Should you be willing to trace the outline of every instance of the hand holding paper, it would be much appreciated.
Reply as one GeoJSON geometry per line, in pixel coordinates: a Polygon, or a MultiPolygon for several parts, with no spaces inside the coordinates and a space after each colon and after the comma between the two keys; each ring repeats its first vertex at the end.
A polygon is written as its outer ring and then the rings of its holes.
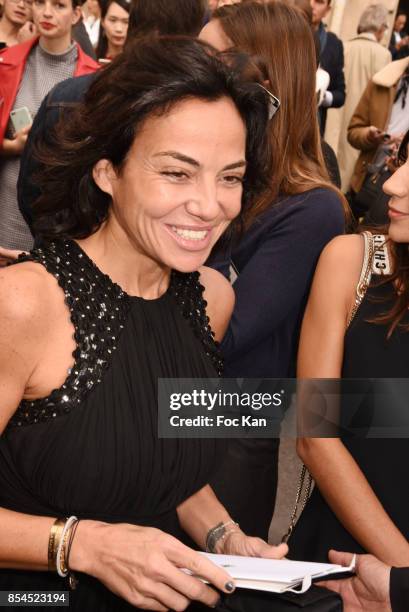
{"type": "Polygon", "coordinates": [[[290,592],[297,593],[303,593],[308,590],[314,580],[341,573],[346,573],[354,571],[355,563],[355,557],[353,557],[348,567],[334,564],[311,563],[294,561],[283,559],[267,559],[229,555],[218,555],[207,553],[201,553],[216,565],[228,572],[234,580],[236,587],[278,593],[290,592]]]}
{"type": "MultiPolygon", "coordinates": [[[[371,555],[358,555],[356,566],[356,576],[351,578],[340,580],[323,582],[318,584],[340,594],[343,600],[344,606],[344,612],[353,612],[356,610],[361,610],[377,612],[390,612],[391,606],[389,591],[390,571],[392,569],[371,555]]],[[[352,554],[330,551],[329,556],[331,561],[345,566],[351,562],[352,554]]]]}
{"type": "Polygon", "coordinates": [[[288,547],[285,543],[278,546],[274,546],[257,537],[252,537],[246,535],[239,529],[229,533],[227,538],[225,540],[222,553],[224,554],[248,557],[259,557],[269,559],[282,559],[288,552],[288,547]]]}

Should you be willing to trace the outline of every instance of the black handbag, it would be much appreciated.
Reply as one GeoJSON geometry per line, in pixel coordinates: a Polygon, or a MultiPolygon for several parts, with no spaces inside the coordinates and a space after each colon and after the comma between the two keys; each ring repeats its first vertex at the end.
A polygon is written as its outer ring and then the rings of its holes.
{"type": "Polygon", "coordinates": [[[312,586],[306,593],[298,595],[289,593],[281,594],[276,594],[252,590],[242,589],[238,589],[233,595],[223,598],[223,602],[217,608],[217,612],[300,612],[304,610],[307,612],[343,612],[343,605],[341,597],[337,594],[323,587],[312,586]]]}
{"type": "Polygon", "coordinates": [[[275,598],[274,605],[271,609],[275,612],[281,612],[305,610],[308,612],[343,612],[343,605],[341,597],[337,594],[325,588],[312,586],[307,592],[302,595],[285,594],[275,598]]]}

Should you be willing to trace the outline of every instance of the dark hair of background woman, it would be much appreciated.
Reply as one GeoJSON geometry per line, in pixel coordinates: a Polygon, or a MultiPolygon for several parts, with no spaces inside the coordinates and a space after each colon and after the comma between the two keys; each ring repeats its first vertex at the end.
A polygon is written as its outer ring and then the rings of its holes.
{"type": "Polygon", "coordinates": [[[233,101],[247,128],[246,173],[244,178],[243,217],[247,214],[251,204],[268,186],[271,158],[267,128],[268,116],[268,95],[256,83],[242,80],[232,68],[232,60],[221,62],[207,44],[184,37],[155,37],[129,46],[113,63],[98,73],[86,95],[85,100],[70,116],[70,122],[60,121],[51,142],[36,151],[45,168],[37,178],[43,194],[34,206],[34,232],[46,241],[58,238],[84,238],[96,231],[107,216],[111,198],[97,187],[92,175],[94,165],[101,159],[109,159],[119,174],[140,126],[148,116],[166,113],[178,102],[191,98],[214,101],[226,96],[233,101]]]}
{"type": "Polygon", "coordinates": [[[208,6],[207,0],[133,0],[128,32],[130,32],[133,38],[143,36],[155,32],[162,35],[183,35],[196,37],[199,33],[204,24],[208,6]]]}
{"type": "MultiPolygon", "coordinates": [[[[391,282],[397,287],[396,298],[391,308],[371,322],[390,326],[388,332],[389,339],[398,326],[404,331],[409,332],[409,324],[401,324],[402,319],[408,313],[409,295],[409,243],[402,243],[390,242],[393,258],[393,274],[378,282],[382,285],[391,282]]],[[[398,159],[399,165],[403,165],[407,161],[409,141],[409,130],[405,136],[401,144],[398,155],[398,159]]],[[[368,229],[374,234],[388,234],[388,226],[379,227],[363,228],[361,230],[368,229]]]]}
{"type": "MultiPolygon", "coordinates": [[[[117,4],[129,14],[131,13],[131,2],[128,0],[98,0],[101,12],[101,22],[106,17],[109,8],[113,2],[117,4]]],[[[97,45],[96,50],[96,58],[106,58],[107,54],[108,46],[108,41],[103,27],[101,23],[100,31],[97,45]]]]}

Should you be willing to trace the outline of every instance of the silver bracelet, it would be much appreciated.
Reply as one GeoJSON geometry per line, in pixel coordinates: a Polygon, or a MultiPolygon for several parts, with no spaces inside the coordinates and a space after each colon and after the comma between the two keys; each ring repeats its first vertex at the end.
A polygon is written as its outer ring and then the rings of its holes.
{"type": "Polygon", "coordinates": [[[226,531],[226,527],[230,525],[234,525],[238,527],[238,523],[233,520],[231,520],[224,523],[220,523],[211,529],[209,531],[206,538],[206,552],[212,553],[216,553],[216,545],[219,540],[223,539],[230,533],[235,530],[226,531]]]}

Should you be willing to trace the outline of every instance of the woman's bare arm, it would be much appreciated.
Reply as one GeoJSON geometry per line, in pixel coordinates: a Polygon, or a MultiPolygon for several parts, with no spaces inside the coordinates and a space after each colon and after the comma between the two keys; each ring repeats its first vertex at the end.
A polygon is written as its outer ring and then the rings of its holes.
{"type": "MultiPolygon", "coordinates": [[[[0,395],[1,399],[0,412],[0,435],[22,400],[36,366],[38,358],[38,350],[41,350],[44,327],[38,314],[44,306],[41,301],[44,294],[40,291],[35,278],[24,268],[9,269],[0,270],[0,395]]],[[[0,508],[0,567],[9,568],[43,570],[47,570],[47,551],[50,529],[55,519],[48,517],[31,516],[0,508]]]]}
{"type": "Polygon", "coordinates": [[[232,520],[227,511],[219,501],[210,486],[207,485],[182,503],[177,510],[180,523],[182,527],[203,551],[206,547],[206,536],[209,530],[220,523],[226,523],[232,520]]]}
{"type": "Polygon", "coordinates": [[[247,536],[233,521],[224,507],[217,498],[210,486],[206,485],[177,507],[178,516],[181,526],[202,549],[206,549],[206,536],[209,530],[222,523],[226,525],[227,536],[219,540],[216,545],[216,552],[223,554],[230,554],[243,556],[252,556],[275,559],[280,559],[288,553],[288,548],[285,543],[278,546],[271,546],[259,538],[247,536]]]}
{"type": "Polygon", "coordinates": [[[44,292],[37,276],[23,266],[14,267],[0,270],[0,393],[1,400],[0,411],[0,435],[14,413],[29,386],[39,360],[39,354],[43,346],[46,323],[39,314],[44,312],[44,292]]]}
{"type": "MultiPolygon", "coordinates": [[[[404,566],[409,565],[409,544],[386,513],[356,462],[339,439],[300,438],[297,443],[297,450],[313,476],[322,494],[343,525],[364,548],[389,565],[404,566]]],[[[363,249],[363,239],[359,236],[343,236],[332,241],[324,251],[317,268],[302,328],[298,362],[298,375],[300,379],[315,378],[339,378],[341,374],[345,334],[348,316],[351,310],[362,265],[363,249]]]]}

